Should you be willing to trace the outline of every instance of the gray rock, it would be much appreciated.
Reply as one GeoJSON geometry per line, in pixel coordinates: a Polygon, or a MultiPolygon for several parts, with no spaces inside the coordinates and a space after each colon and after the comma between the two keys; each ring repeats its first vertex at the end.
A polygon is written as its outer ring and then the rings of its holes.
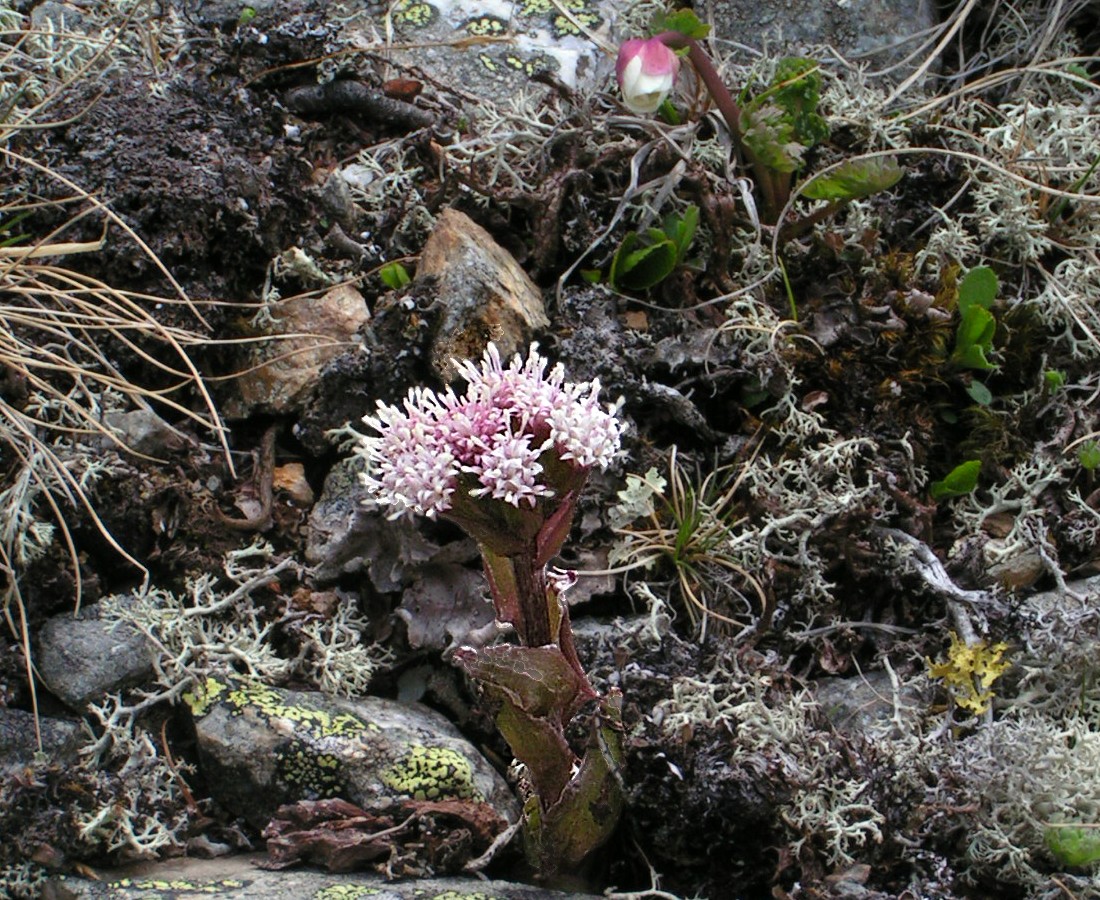
{"type": "Polygon", "coordinates": [[[82,712],[90,702],[98,701],[107,694],[140,684],[152,677],[154,672],[151,649],[145,636],[128,624],[100,619],[98,606],[83,608],[77,617],[64,614],[51,618],[41,628],[35,653],[35,660],[43,681],[51,691],[71,709],[82,712]]]}
{"type": "Polygon", "coordinates": [[[550,891],[545,888],[507,882],[454,878],[439,878],[392,882],[375,875],[361,874],[329,874],[306,869],[267,871],[256,866],[264,857],[252,855],[209,860],[182,859],[102,872],[100,881],[66,877],[61,884],[80,900],[138,897],[148,900],[168,900],[182,896],[215,894],[220,897],[247,898],[251,900],[336,900],[340,898],[370,898],[374,900],[421,900],[425,898],[447,898],[451,900],[538,900],[542,898],[576,900],[593,895],[550,891]]]}
{"type": "MultiPolygon", "coordinates": [[[[34,715],[30,712],[16,709],[0,708],[0,772],[10,766],[25,766],[31,763],[38,751],[34,715]]],[[[39,722],[42,739],[42,750],[51,761],[58,762],[74,756],[81,737],[81,726],[77,721],[40,717],[39,722]]]]}
{"type": "Polygon", "coordinates": [[[487,231],[458,210],[446,209],[439,215],[437,223],[422,251],[417,273],[417,279],[432,277],[438,280],[438,296],[443,308],[431,351],[433,367],[445,382],[456,378],[451,361],[481,357],[488,339],[493,341],[504,359],[527,350],[533,331],[549,325],[540,291],[510,254],[497,244],[487,231]]]}
{"type": "Polygon", "coordinates": [[[370,811],[403,800],[457,799],[487,802],[508,822],[517,821],[518,804],[504,780],[448,720],[428,708],[372,697],[346,701],[318,693],[284,690],[228,676],[208,679],[201,689],[185,697],[195,723],[201,769],[212,793],[227,810],[263,828],[281,804],[338,797],[370,811]]]}
{"type": "Polygon", "coordinates": [[[896,698],[888,672],[876,671],[852,677],[821,678],[814,686],[813,694],[822,711],[840,733],[851,739],[865,738],[872,741],[900,736],[899,731],[915,728],[922,711],[928,707],[914,688],[903,684],[896,698]]]}
{"type": "Polygon", "coordinates": [[[375,588],[383,593],[401,590],[405,585],[407,567],[426,561],[434,556],[439,548],[422,537],[413,523],[407,520],[387,521],[384,512],[369,497],[360,479],[364,464],[362,457],[351,457],[336,464],[327,476],[319,499],[310,512],[305,554],[318,583],[330,582],[344,576],[367,571],[375,588]]]}
{"type": "Polygon", "coordinates": [[[715,38],[784,54],[804,52],[808,46],[829,44],[846,57],[870,56],[876,66],[904,57],[919,44],[918,35],[936,24],[935,3],[930,0],[790,0],[786,2],[762,2],[758,0],[705,0],[699,15],[713,23],[715,38]]]}
{"type": "MultiPolygon", "coordinates": [[[[442,82],[488,99],[506,96],[523,87],[531,87],[531,75],[546,70],[571,87],[592,86],[602,74],[602,51],[589,35],[607,41],[617,10],[623,8],[622,0],[567,0],[558,4],[546,0],[399,0],[392,4],[391,21],[397,44],[389,52],[396,63],[418,67],[442,82]]],[[[358,25],[364,33],[385,31],[384,9],[360,21],[358,25]]]]}
{"type": "MultiPolygon", "coordinates": [[[[127,448],[149,456],[161,457],[184,448],[188,438],[151,410],[141,408],[128,411],[117,411],[107,412],[104,416],[104,424],[114,431],[119,439],[127,448]]],[[[101,439],[101,446],[108,448],[116,445],[109,438],[105,437],[101,439]]]]}

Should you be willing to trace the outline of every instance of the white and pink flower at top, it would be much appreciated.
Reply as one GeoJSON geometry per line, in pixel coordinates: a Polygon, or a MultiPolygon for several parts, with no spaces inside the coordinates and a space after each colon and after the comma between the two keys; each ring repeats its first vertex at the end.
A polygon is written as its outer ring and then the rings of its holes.
{"type": "Polygon", "coordinates": [[[560,363],[546,373],[547,361],[533,344],[526,359],[517,354],[506,368],[495,345],[490,344],[480,362],[464,361],[456,367],[468,385],[461,397],[449,388],[440,394],[425,388],[412,388],[400,407],[379,402],[376,414],[363,420],[377,435],[363,436],[360,450],[369,462],[364,481],[379,503],[392,507],[391,519],[411,511],[433,517],[451,508],[455,491],[465,489],[471,496],[501,500],[516,507],[534,507],[540,497],[551,497],[555,491],[543,481],[543,454],[550,453],[580,469],[606,468],[619,450],[622,427],[616,416],[617,405],[605,407],[599,403],[599,382],[567,383],[560,363]]]}

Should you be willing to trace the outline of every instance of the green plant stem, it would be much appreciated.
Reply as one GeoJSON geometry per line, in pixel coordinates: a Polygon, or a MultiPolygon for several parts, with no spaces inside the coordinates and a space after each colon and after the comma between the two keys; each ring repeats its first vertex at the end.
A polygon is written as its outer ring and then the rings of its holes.
{"type": "Polygon", "coordinates": [[[764,220],[770,224],[774,224],[785,202],[780,199],[783,192],[775,180],[773,172],[757,160],[751,150],[742,140],[740,107],[723,81],[708,54],[696,40],[678,31],[665,31],[655,37],[671,49],[687,49],[690,62],[706,87],[729,129],[735,148],[752,169],[762,196],[764,220]]]}

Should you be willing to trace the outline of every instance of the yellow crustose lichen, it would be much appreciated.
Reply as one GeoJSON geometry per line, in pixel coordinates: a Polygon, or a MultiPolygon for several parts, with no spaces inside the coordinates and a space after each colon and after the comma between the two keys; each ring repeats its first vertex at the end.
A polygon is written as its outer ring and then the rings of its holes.
{"type": "Polygon", "coordinates": [[[406,756],[381,775],[383,783],[391,789],[408,795],[418,800],[465,799],[476,799],[480,796],[474,784],[470,762],[456,751],[445,748],[414,745],[406,756]]]}

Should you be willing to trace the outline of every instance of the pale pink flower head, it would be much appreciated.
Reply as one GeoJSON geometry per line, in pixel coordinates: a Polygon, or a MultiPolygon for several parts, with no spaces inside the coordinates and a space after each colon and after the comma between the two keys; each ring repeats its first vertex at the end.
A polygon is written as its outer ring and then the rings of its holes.
{"type": "Polygon", "coordinates": [[[622,427],[616,416],[617,407],[599,404],[599,382],[567,383],[560,363],[547,373],[548,362],[533,344],[525,360],[519,354],[505,367],[494,344],[490,344],[480,362],[456,362],[457,371],[468,383],[461,396],[449,389],[440,394],[425,388],[413,388],[401,406],[379,403],[376,413],[362,421],[377,434],[362,436],[359,449],[369,462],[363,481],[378,502],[391,508],[391,519],[411,511],[432,517],[452,510],[458,493],[472,500],[502,501],[515,509],[534,509],[541,498],[551,498],[563,488],[549,472],[568,474],[571,480],[596,466],[605,469],[619,450],[622,427]]]}
{"type": "Polygon", "coordinates": [[[675,52],[656,38],[644,39],[636,38],[625,41],[620,47],[616,67],[616,74],[625,105],[633,112],[647,114],[655,112],[673,90],[679,69],[679,59],[675,52]]]}

